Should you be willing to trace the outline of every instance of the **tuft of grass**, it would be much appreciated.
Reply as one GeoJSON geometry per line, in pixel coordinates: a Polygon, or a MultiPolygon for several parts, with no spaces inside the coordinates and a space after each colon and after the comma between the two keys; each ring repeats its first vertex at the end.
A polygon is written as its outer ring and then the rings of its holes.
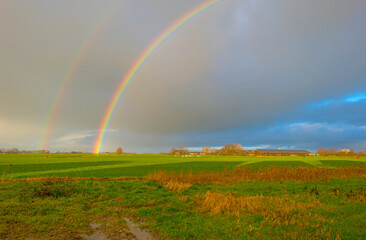
{"type": "MultiPolygon", "coordinates": [[[[261,195],[252,196],[248,195],[244,196],[236,196],[231,193],[227,194],[212,192],[208,192],[201,198],[196,200],[196,204],[199,212],[211,215],[228,215],[234,217],[236,220],[253,218],[254,220],[248,227],[247,232],[254,234],[261,235],[265,234],[264,229],[269,228],[275,229],[281,233],[283,239],[324,239],[341,238],[332,229],[333,220],[325,218],[320,212],[321,209],[328,209],[314,196],[306,195],[302,197],[301,201],[292,199],[287,195],[280,197],[265,196],[261,195]]],[[[273,233],[269,233],[269,235],[273,237],[273,233]]]]}
{"type": "Polygon", "coordinates": [[[360,202],[366,204],[366,192],[363,188],[362,186],[360,190],[361,191],[353,191],[352,189],[346,194],[345,195],[346,198],[354,201],[360,202]]]}
{"type": "Polygon", "coordinates": [[[232,193],[227,194],[207,192],[203,197],[204,198],[198,200],[198,205],[202,211],[207,211],[212,214],[218,215],[226,213],[237,216],[248,215],[260,215],[272,225],[278,225],[282,224],[286,225],[293,224],[291,225],[304,226],[309,222],[309,218],[312,217],[309,210],[315,210],[321,208],[321,203],[314,197],[307,196],[306,202],[298,202],[291,199],[287,196],[281,197],[274,197],[259,195],[261,196],[241,196],[235,197],[232,193]]]}
{"type": "Polygon", "coordinates": [[[193,185],[190,183],[184,183],[173,181],[169,181],[163,186],[165,187],[172,191],[181,192],[184,190],[185,190],[191,187],[193,185]]]}

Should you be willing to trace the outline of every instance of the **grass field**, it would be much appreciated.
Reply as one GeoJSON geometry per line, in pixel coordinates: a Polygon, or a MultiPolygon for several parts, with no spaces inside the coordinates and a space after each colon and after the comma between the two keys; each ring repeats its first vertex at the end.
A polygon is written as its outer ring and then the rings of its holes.
{"type": "Polygon", "coordinates": [[[354,164],[358,165],[366,164],[366,158],[356,159],[352,157],[248,157],[233,157],[211,156],[189,157],[162,155],[80,155],[70,154],[66,155],[56,154],[45,155],[27,154],[0,154],[0,172],[3,179],[51,176],[74,177],[108,177],[131,176],[146,176],[148,173],[163,169],[167,171],[185,172],[210,171],[219,171],[225,169],[226,167],[233,168],[240,165],[247,165],[255,168],[274,165],[279,166],[288,166],[292,167],[301,166],[319,166],[336,167],[354,164]]]}
{"type": "Polygon", "coordinates": [[[81,234],[92,234],[91,222],[101,224],[100,231],[104,233],[111,239],[136,239],[126,231],[127,227],[126,218],[132,219],[151,231],[161,239],[366,239],[366,158],[359,159],[340,157],[180,157],[161,155],[50,155],[50,159],[43,155],[0,155],[0,167],[3,174],[1,179],[12,179],[49,176],[92,177],[146,176],[144,180],[122,181],[106,181],[86,180],[69,182],[59,181],[17,182],[0,182],[0,239],[81,239],[81,234]],[[306,174],[313,177],[306,181],[306,174]],[[280,166],[271,170],[269,166],[280,166]],[[332,173],[339,172],[339,178],[332,173]],[[245,174],[251,174],[248,179],[245,174]]]}

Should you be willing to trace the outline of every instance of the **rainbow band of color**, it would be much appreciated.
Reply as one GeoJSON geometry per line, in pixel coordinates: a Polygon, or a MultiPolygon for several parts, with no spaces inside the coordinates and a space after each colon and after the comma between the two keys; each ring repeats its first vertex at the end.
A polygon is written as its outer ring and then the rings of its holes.
{"type": "Polygon", "coordinates": [[[186,14],[163,32],[146,50],[135,63],[122,80],[110,103],[106,112],[103,118],[94,147],[93,152],[98,155],[102,146],[105,135],[106,130],[108,127],[113,114],[123,92],[127,86],[129,82],[137,72],[141,66],[157,47],[166,39],[173,33],[183,25],[194,17],[207,9],[215,4],[222,0],[211,0],[197,7],[186,14]]]}
{"type": "Polygon", "coordinates": [[[61,106],[61,103],[64,98],[65,93],[73,79],[77,70],[81,64],[84,57],[103,30],[103,29],[110,21],[115,13],[117,8],[114,7],[108,10],[104,15],[92,29],[81,45],[81,46],[74,56],[72,61],[69,66],[62,80],[59,85],[57,94],[56,94],[46,118],[45,124],[39,144],[39,149],[47,149],[51,133],[57,117],[57,113],[58,113],[61,106]]]}

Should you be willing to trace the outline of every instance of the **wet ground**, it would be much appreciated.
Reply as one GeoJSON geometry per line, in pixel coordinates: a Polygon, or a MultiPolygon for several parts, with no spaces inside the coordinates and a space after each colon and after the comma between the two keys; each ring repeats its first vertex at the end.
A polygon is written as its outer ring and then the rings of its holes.
{"type": "MultiPolygon", "coordinates": [[[[150,233],[149,231],[145,229],[141,229],[138,224],[134,222],[127,218],[124,218],[128,227],[128,229],[121,229],[121,235],[119,239],[124,239],[128,240],[132,239],[145,240],[157,240],[150,233]]],[[[111,240],[107,235],[100,231],[101,224],[95,223],[90,224],[90,225],[93,230],[94,231],[92,235],[82,234],[81,237],[86,240],[111,240]]]]}

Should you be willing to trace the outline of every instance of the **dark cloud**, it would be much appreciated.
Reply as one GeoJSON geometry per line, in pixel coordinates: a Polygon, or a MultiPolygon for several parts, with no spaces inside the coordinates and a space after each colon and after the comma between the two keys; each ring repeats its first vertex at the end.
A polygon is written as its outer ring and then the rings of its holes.
{"type": "Polygon", "coordinates": [[[280,3],[247,2],[229,1],[205,14],[206,21],[189,24],[157,50],[156,54],[149,59],[128,88],[115,116],[117,125],[136,132],[162,134],[174,134],[188,132],[202,132],[206,133],[271,122],[277,117],[295,110],[310,101],[352,92],[365,86],[365,33],[360,20],[364,3],[360,1],[347,2],[337,1],[306,2],[284,1],[280,3]],[[238,20],[238,16],[243,15],[245,20],[238,20]]]}

